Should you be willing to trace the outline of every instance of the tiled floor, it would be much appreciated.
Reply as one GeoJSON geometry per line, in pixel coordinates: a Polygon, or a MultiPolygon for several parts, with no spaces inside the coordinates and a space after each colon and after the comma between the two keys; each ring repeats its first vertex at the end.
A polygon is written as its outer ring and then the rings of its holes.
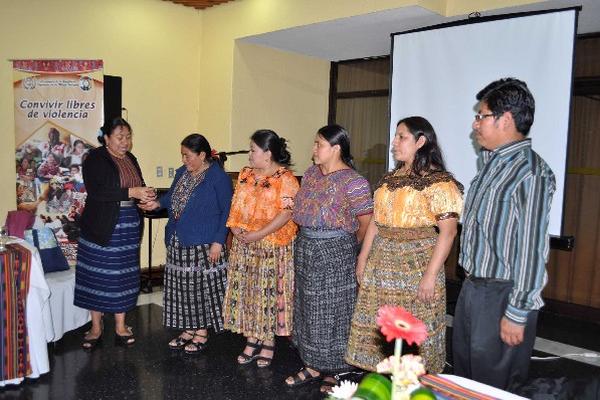
{"type": "MultiPolygon", "coordinates": [[[[51,372],[35,380],[27,380],[19,386],[0,389],[0,399],[54,399],[61,400],[84,399],[89,400],[134,399],[321,399],[317,383],[291,390],[282,383],[285,377],[301,368],[301,363],[295,351],[288,341],[283,339],[277,341],[275,360],[270,368],[258,369],[255,365],[239,366],[235,363],[236,355],[242,350],[243,340],[237,335],[225,333],[211,337],[209,347],[202,355],[190,356],[168,349],[166,344],[174,334],[162,328],[161,292],[141,295],[137,310],[128,314],[128,322],[135,330],[139,342],[127,349],[114,344],[114,326],[112,318],[107,318],[103,341],[95,351],[87,353],[79,349],[84,328],[69,333],[50,350],[51,372]]],[[[537,399],[600,399],[600,359],[580,358],[583,362],[563,358],[532,361],[530,384],[519,393],[537,399]]],[[[539,338],[536,344],[536,356],[550,356],[558,354],[600,352],[600,327],[594,324],[545,317],[540,319],[539,338]],[[557,339],[569,343],[570,348],[562,345],[557,339]]],[[[349,378],[359,379],[358,375],[349,378]]]]}

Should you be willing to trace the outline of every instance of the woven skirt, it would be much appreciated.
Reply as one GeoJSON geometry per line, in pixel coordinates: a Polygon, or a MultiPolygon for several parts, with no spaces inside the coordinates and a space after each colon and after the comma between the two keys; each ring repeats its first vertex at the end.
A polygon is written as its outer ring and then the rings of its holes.
{"type": "Polygon", "coordinates": [[[445,364],[445,317],[446,313],[445,276],[443,267],[437,277],[435,285],[435,302],[428,304],[420,302],[416,298],[420,281],[431,257],[437,236],[434,227],[409,229],[387,228],[379,226],[379,232],[374,240],[364,273],[352,322],[349,344],[346,359],[349,363],[366,370],[375,371],[377,364],[385,358],[393,354],[393,346],[387,344],[376,323],[377,312],[382,305],[402,306],[425,323],[429,336],[419,350],[424,362],[425,367],[429,373],[441,373],[445,364]]]}
{"type": "Polygon", "coordinates": [[[217,263],[213,263],[208,260],[210,244],[203,244],[186,247],[180,244],[176,235],[173,235],[167,248],[167,256],[164,273],[163,304],[163,323],[165,327],[179,329],[202,329],[211,328],[217,333],[223,331],[222,305],[227,281],[226,269],[227,266],[225,248],[222,250],[220,259],[217,263]]]}
{"type": "Polygon", "coordinates": [[[140,287],[140,261],[139,257],[140,239],[140,220],[136,206],[121,206],[118,220],[108,245],[102,246],[87,240],[83,236],[79,239],[76,270],[76,277],[74,299],[74,305],[88,310],[112,313],[119,313],[128,311],[135,308],[140,287]]]}
{"type": "Polygon", "coordinates": [[[225,308],[224,312],[225,328],[248,337],[255,337],[261,340],[271,341],[276,336],[291,336],[292,320],[294,277],[293,266],[293,243],[283,246],[275,245],[265,240],[244,244],[234,237],[229,257],[228,276],[228,283],[225,299],[225,308]]]}
{"type": "Polygon", "coordinates": [[[356,299],[357,288],[355,271],[358,248],[355,235],[346,233],[336,237],[328,238],[308,237],[302,230],[296,241],[294,251],[295,273],[294,315],[293,340],[305,365],[325,373],[335,373],[347,371],[352,368],[344,359],[347,345],[351,319],[356,299]]]}

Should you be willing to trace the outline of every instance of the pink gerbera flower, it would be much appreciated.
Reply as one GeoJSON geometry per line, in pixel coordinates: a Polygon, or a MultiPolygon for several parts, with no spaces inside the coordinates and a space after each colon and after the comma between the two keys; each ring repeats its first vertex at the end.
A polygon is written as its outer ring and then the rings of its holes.
{"type": "Polygon", "coordinates": [[[377,323],[380,327],[381,333],[386,336],[388,342],[399,338],[404,340],[409,344],[413,343],[420,345],[424,342],[428,335],[426,327],[424,323],[402,307],[382,306],[379,310],[377,319],[377,323]]]}

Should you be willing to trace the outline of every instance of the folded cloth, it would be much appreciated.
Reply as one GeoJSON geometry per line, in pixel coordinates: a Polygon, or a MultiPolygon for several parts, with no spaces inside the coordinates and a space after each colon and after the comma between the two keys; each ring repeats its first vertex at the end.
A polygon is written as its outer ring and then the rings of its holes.
{"type": "Polygon", "coordinates": [[[30,229],[25,232],[25,240],[36,247],[38,249],[42,263],[44,273],[48,273],[67,270],[70,268],[64,255],[52,230],[48,227],[40,229],[30,229]]]}
{"type": "Polygon", "coordinates": [[[35,215],[28,211],[18,210],[8,211],[5,224],[8,235],[18,237],[22,239],[24,238],[24,231],[32,228],[35,220],[35,215]]]}
{"type": "Polygon", "coordinates": [[[431,375],[423,375],[419,377],[421,384],[444,396],[444,398],[447,398],[459,400],[496,400],[497,398],[480,393],[466,388],[438,375],[431,375]]]}

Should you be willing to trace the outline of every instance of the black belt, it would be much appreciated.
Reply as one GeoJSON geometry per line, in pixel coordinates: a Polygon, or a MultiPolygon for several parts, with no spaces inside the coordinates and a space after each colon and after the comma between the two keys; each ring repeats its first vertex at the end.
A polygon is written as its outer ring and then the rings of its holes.
{"type": "Polygon", "coordinates": [[[466,273],[466,280],[468,280],[474,283],[512,283],[512,281],[510,280],[500,279],[496,278],[476,277],[471,274],[466,273]]]}

